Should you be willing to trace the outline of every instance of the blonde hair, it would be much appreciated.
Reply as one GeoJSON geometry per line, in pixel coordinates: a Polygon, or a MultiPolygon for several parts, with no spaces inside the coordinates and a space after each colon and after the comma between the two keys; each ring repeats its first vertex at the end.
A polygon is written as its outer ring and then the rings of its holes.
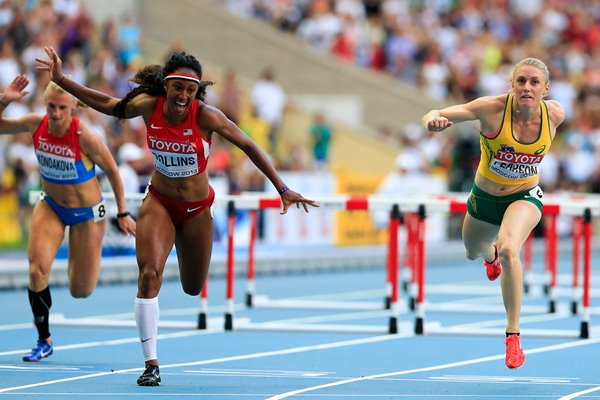
{"type": "Polygon", "coordinates": [[[70,96],[73,100],[76,106],[83,107],[87,107],[87,106],[74,96],[58,85],[54,82],[50,81],[46,87],[43,93],[43,97],[45,101],[50,93],[66,94],[70,96]]]}
{"type": "Polygon", "coordinates": [[[517,63],[514,67],[509,78],[509,80],[511,83],[514,79],[515,72],[521,67],[525,65],[531,65],[541,70],[546,80],[546,84],[550,82],[550,74],[548,69],[545,63],[537,58],[530,57],[522,60],[517,63]]]}

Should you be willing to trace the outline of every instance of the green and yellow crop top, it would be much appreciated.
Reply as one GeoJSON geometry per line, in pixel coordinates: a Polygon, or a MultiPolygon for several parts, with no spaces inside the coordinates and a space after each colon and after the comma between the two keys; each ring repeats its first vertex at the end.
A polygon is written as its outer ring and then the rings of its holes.
{"type": "Polygon", "coordinates": [[[501,126],[495,134],[489,136],[480,131],[481,158],[477,171],[486,178],[496,183],[513,185],[518,184],[534,183],[537,178],[541,161],[550,148],[552,141],[549,123],[549,117],[547,107],[544,101],[541,102],[541,125],[537,139],[531,143],[522,143],[515,138],[512,128],[512,103],[513,95],[509,93],[507,97],[501,126]]]}

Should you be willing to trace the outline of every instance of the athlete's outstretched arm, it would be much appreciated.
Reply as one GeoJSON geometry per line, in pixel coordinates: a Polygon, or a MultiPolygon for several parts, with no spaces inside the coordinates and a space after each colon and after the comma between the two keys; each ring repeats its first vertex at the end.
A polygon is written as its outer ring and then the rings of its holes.
{"type": "Polygon", "coordinates": [[[288,208],[291,204],[302,205],[307,213],[308,211],[307,205],[318,207],[320,206],[313,200],[306,199],[300,194],[288,188],[279,175],[270,159],[260,147],[234,123],[225,116],[221,111],[214,107],[206,105],[202,105],[199,111],[199,119],[200,128],[206,131],[217,133],[235,145],[242,150],[271,182],[277,190],[282,199],[283,209],[281,214],[287,213],[288,208]]]}
{"type": "Polygon", "coordinates": [[[53,47],[44,47],[49,59],[44,59],[36,58],[37,65],[36,69],[40,71],[48,71],[52,81],[90,107],[98,111],[107,115],[113,115],[113,111],[120,99],[108,95],[104,93],[79,84],[65,76],[62,71],[62,62],[58,55],[53,47]]]}
{"type": "Polygon", "coordinates": [[[24,132],[28,132],[33,133],[41,121],[41,117],[36,114],[27,114],[19,118],[13,119],[6,119],[1,115],[11,102],[19,100],[29,93],[25,89],[29,83],[29,80],[26,75],[20,74],[7,86],[5,91],[0,97],[0,134],[14,134],[24,132]]]}
{"type": "Polygon", "coordinates": [[[423,116],[421,121],[423,126],[431,132],[440,132],[451,126],[455,123],[459,123],[467,121],[479,120],[485,117],[486,114],[496,112],[504,105],[502,96],[484,96],[467,103],[450,106],[439,110],[432,110],[423,116]]]}

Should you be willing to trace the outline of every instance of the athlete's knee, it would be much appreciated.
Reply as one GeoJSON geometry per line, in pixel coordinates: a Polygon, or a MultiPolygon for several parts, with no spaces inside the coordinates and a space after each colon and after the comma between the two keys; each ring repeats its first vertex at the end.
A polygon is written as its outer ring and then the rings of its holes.
{"type": "Polygon", "coordinates": [[[509,240],[510,241],[498,241],[498,254],[501,263],[504,267],[508,268],[514,264],[520,256],[520,247],[513,242],[509,240]]]}
{"type": "Polygon", "coordinates": [[[469,252],[471,251],[467,250],[466,253],[467,260],[468,259],[472,261],[478,259],[480,256],[480,254],[473,252],[469,252]]]}
{"type": "Polygon", "coordinates": [[[70,286],[69,291],[70,289],[70,293],[73,298],[85,298],[89,297],[92,293],[94,289],[93,287],[89,288],[86,287],[70,286]]]}
{"type": "Polygon", "coordinates": [[[468,246],[466,247],[465,248],[465,252],[467,259],[471,260],[475,260],[482,256],[482,250],[480,249],[476,249],[473,247],[468,246]]]}
{"type": "Polygon", "coordinates": [[[184,292],[185,293],[191,296],[197,296],[201,293],[203,285],[204,285],[204,280],[200,281],[200,280],[195,279],[191,282],[182,280],[181,285],[182,283],[182,288],[184,292]]]}
{"type": "Polygon", "coordinates": [[[191,296],[198,296],[201,292],[201,288],[195,287],[197,286],[192,287],[190,286],[182,285],[183,290],[185,294],[187,294],[191,296]]]}
{"type": "Polygon", "coordinates": [[[141,267],[139,272],[138,283],[139,287],[143,292],[152,291],[156,291],[161,286],[162,282],[162,275],[158,269],[152,268],[147,266],[145,267],[141,267]]]}
{"type": "Polygon", "coordinates": [[[49,273],[44,272],[44,269],[40,267],[35,265],[31,265],[29,269],[29,278],[30,286],[34,288],[42,287],[42,289],[47,286],[48,281],[49,277],[49,273]]]}

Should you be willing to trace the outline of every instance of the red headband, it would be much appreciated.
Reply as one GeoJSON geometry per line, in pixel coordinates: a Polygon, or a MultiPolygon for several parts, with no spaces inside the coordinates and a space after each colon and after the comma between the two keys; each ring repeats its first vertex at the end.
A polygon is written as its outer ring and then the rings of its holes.
{"type": "Polygon", "coordinates": [[[180,73],[172,73],[167,75],[164,79],[164,80],[175,79],[179,79],[192,81],[198,84],[200,84],[200,78],[197,76],[192,74],[180,73]]]}

